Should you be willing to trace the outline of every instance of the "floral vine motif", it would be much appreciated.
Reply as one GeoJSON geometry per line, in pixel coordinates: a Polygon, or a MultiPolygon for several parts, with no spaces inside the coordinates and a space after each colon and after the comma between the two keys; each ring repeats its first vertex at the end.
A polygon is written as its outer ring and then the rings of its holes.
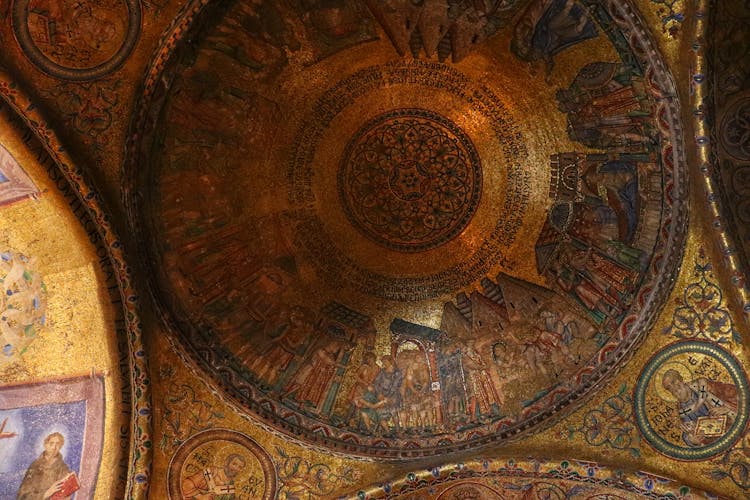
{"type": "Polygon", "coordinates": [[[170,380],[169,388],[163,398],[164,408],[161,420],[162,430],[162,437],[159,445],[162,450],[171,449],[181,444],[195,433],[214,427],[215,419],[225,418],[223,414],[214,410],[213,405],[196,397],[196,393],[193,387],[184,383],[180,384],[172,379],[175,372],[173,367],[169,366],[160,367],[160,377],[163,381],[170,380]]]}
{"type": "Polygon", "coordinates": [[[111,128],[115,114],[115,109],[120,102],[119,86],[123,83],[119,80],[106,84],[100,81],[88,83],[64,84],[43,93],[46,98],[54,99],[64,115],[65,123],[87,141],[93,141],[95,145],[108,142],[98,137],[111,128]]]}
{"type": "Polygon", "coordinates": [[[694,275],[696,279],[685,288],[682,298],[677,301],[682,305],[675,310],[671,325],[664,329],[664,333],[670,333],[679,338],[703,338],[714,342],[725,343],[733,341],[740,342],[741,338],[733,326],[731,317],[724,304],[722,290],[713,280],[712,266],[705,255],[705,251],[701,248],[695,264],[694,275]]]}
{"type": "Polygon", "coordinates": [[[609,398],[598,407],[587,412],[580,427],[568,427],[568,439],[572,439],[578,433],[582,434],[586,442],[593,446],[604,446],[619,450],[628,450],[635,458],[640,456],[639,448],[632,445],[640,443],[640,437],[636,430],[633,418],[633,403],[626,384],[623,384],[616,395],[609,398]]]}
{"type": "Polygon", "coordinates": [[[354,485],[361,477],[361,472],[350,467],[342,467],[335,470],[326,464],[318,463],[314,464],[299,456],[289,456],[281,447],[276,448],[279,459],[277,463],[278,477],[281,484],[278,493],[278,499],[283,500],[308,500],[316,498],[329,498],[330,494],[340,487],[354,485]]]}
{"type": "Polygon", "coordinates": [[[660,6],[657,11],[661,18],[663,32],[669,34],[672,38],[677,38],[679,34],[681,24],[685,18],[684,13],[679,11],[683,9],[682,0],[651,0],[651,2],[660,6]]]}
{"type": "Polygon", "coordinates": [[[717,462],[717,468],[707,472],[706,475],[716,481],[728,478],[736,485],[744,490],[750,490],[750,443],[747,436],[741,444],[734,448],[727,451],[717,462]]]}

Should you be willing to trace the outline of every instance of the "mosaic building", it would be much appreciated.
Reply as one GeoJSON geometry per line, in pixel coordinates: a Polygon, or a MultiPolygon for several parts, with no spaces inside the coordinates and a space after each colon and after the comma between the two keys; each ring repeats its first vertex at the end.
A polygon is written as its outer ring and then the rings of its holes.
{"type": "Polygon", "coordinates": [[[0,3],[0,498],[296,499],[380,498],[513,499],[750,498],[750,385],[748,381],[750,321],[750,4],[737,0],[10,0],[0,3]]]}

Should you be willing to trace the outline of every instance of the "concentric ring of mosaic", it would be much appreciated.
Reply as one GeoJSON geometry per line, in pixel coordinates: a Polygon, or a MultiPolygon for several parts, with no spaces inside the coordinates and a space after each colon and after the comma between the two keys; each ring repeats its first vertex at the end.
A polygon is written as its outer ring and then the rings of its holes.
{"type": "Polygon", "coordinates": [[[470,139],[451,120],[430,111],[421,109],[398,109],[378,116],[361,127],[348,144],[339,169],[339,195],[347,217],[357,229],[370,239],[390,249],[405,252],[417,252],[438,247],[455,237],[466,227],[477,208],[481,194],[481,168],[478,155],[470,139]]]}

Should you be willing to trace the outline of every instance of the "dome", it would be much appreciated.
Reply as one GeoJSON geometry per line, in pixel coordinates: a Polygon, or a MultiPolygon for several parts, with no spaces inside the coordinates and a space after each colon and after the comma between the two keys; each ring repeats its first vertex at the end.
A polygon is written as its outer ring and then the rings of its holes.
{"type": "Polygon", "coordinates": [[[666,299],[683,246],[685,173],[679,108],[670,74],[629,6],[615,1],[591,10],[576,2],[448,2],[445,12],[418,3],[402,10],[377,1],[331,8],[264,5],[263,13],[240,3],[205,10],[193,22],[191,42],[179,46],[160,62],[161,91],[146,96],[140,107],[146,126],[131,150],[128,205],[160,315],[211,378],[252,413],[301,439],[355,455],[391,458],[427,456],[505,442],[551,422],[586,399],[594,387],[618,371],[639,344],[666,299]]]}

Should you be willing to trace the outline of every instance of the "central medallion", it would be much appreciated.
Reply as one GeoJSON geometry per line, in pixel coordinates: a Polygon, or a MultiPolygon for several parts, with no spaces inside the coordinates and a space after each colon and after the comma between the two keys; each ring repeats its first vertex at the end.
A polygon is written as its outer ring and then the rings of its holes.
{"type": "Polygon", "coordinates": [[[460,234],[472,218],[479,204],[482,188],[482,173],[479,157],[470,139],[455,123],[436,113],[422,109],[409,108],[395,110],[379,115],[362,126],[349,142],[344,152],[338,174],[338,187],[340,199],[349,220],[360,232],[373,241],[390,249],[402,252],[420,252],[441,246],[460,234]]]}

